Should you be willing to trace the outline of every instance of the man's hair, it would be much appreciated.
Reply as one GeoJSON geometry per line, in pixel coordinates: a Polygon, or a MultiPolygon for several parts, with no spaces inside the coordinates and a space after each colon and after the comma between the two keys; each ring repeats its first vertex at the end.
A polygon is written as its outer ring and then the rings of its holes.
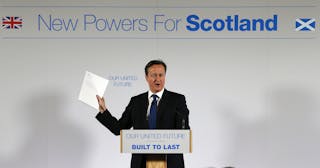
{"type": "Polygon", "coordinates": [[[151,66],[156,65],[162,65],[164,68],[166,73],[167,68],[166,64],[161,60],[152,60],[150,61],[149,61],[145,67],[145,75],[148,75],[148,70],[151,66]]]}

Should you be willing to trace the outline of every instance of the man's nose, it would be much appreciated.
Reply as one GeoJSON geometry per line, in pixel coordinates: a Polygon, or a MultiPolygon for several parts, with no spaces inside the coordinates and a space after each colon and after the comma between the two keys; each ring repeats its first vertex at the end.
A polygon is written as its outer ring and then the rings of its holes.
{"type": "Polygon", "coordinates": [[[155,79],[158,81],[159,81],[161,77],[159,76],[161,75],[157,75],[155,79]]]}

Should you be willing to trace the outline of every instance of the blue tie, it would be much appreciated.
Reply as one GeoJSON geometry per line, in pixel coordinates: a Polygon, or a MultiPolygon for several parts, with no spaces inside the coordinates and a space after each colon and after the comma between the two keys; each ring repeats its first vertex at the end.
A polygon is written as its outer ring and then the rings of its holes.
{"type": "Polygon", "coordinates": [[[149,129],[154,129],[156,128],[156,124],[157,108],[157,98],[158,96],[154,94],[153,96],[152,94],[153,100],[150,107],[150,112],[148,120],[149,122],[149,129]]]}

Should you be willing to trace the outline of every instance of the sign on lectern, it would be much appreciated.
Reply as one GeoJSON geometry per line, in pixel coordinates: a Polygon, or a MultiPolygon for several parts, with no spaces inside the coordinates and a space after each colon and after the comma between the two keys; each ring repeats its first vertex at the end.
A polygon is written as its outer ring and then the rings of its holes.
{"type": "Polygon", "coordinates": [[[121,130],[121,141],[120,146],[121,153],[138,153],[159,154],[188,153],[192,153],[191,138],[191,131],[186,129],[180,130],[161,130],[150,129],[146,130],[121,130]]]}

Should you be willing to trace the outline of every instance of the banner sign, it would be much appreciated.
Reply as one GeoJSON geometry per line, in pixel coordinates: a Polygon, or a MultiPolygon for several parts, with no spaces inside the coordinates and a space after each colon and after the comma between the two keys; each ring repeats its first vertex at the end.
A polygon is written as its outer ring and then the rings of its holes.
{"type": "Polygon", "coordinates": [[[49,6],[13,5],[9,6],[2,5],[0,15],[2,18],[2,38],[5,39],[148,39],[152,38],[163,39],[215,39],[219,38],[228,39],[252,39],[268,39],[272,38],[279,39],[315,38],[315,33],[319,31],[317,28],[319,17],[312,14],[318,10],[315,5],[305,6],[221,6],[191,7],[176,6],[174,7],[124,6],[49,6]],[[300,11],[304,8],[304,12],[300,11]]]}

